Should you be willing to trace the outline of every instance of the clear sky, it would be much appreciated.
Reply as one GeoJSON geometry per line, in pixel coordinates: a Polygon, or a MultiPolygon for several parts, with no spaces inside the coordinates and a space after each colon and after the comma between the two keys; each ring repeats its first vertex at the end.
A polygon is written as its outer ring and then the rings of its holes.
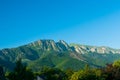
{"type": "Polygon", "coordinates": [[[119,48],[120,50],[120,0],[0,0],[0,49],[5,48],[11,47],[15,47],[21,45],[26,44],[30,42],[35,41],[39,39],[52,39],[56,41],[61,39],[64,40],[69,43],[77,43],[89,45],[105,46],[109,46],[115,48],[119,48]]]}

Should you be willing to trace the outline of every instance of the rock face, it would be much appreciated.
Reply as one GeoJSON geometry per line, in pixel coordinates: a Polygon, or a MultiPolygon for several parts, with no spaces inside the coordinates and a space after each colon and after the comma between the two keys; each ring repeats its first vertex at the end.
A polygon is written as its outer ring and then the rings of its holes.
{"type": "Polygon", "coordinates": [[[37,49],[41,49],[45,51],[48,50],[46,51],[50,51],[51,50],[60,52],[61,50],[61,52],[66,51],[72,51],[77,53],[84,54],[89,52],[93,52],[102,54],[106,53],[104,54],[111,54],[109,53],[116,54],[120,54],[120,49],[113,49],[108,47],[104,47],[103,45],[103,47],[91,46],[84,45],[74,44],[70,44],[70,45],[65,42],[64,40],[60,40],[57,42],[56,42],[53,40],[40,40],[36,41],[32,43],[28,44],[28,48],[29,46],[32,47],[36,47],[37,49]]]}
{"type": "Polygon", "coordinates": [[[53,51],[58,51],[58,52],[62,51],[60,52],[65,51],[71,50],[70,47],[65,41],[61,40],[57,42],[56,42],[53,40],[39,40],[37,41],[36,41],[32,43],[28,44],[28,48],[29,46],[34,47],[38,49],[45,50],[43,51],[48,51],[52,50],[53,51]]]}
{"type": "Polygon", "coordinates": [[[91,52],[92,54],[92,52],[96,53],[105,54],[120,54],[120,49],[115,49],[108,47],[104,47],[103,45],[103,47],[89,46],[85,45],[71,44],[71,46],[73,46],[76,52],[79,53],[83,54],[86,53],[91,52]]]}
{"type": "Polygon", "coordinates": [[[14,65],[15,61],[19,58],[22,58],[23,62],[28,64],[31,67],[36,69],[40,66],[48,66],[60,68],[64,69],[69,68],[77,69],[81,68],[86,64],[88,64],[94,67],[101,66],[105,66],[106,63],[110,63],[116,60],[120,59],[120,50],[118,49],[114,49],[107,47],[100,47],[84,45],[74,44],[67,44],[64,40],[60,40],[57,42],[56,42],[53,40],[40,40],[33,42],[29,44],[18,47],[17,48],[5,49],[0,50],[0,64],[5,67],[11,69],[15,66],[14,65]]]}

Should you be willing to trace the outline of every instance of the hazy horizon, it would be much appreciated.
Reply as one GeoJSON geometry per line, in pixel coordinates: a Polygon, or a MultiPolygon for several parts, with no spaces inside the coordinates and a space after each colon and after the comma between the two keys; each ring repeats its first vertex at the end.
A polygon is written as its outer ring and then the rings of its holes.
{"type": "Polygon", "coordinates": [[[92,1],[88,0],[83,1],[81,0],[62,0],[58,1],[54,0],[47,0],[43,1],[35,0],[19,0],[21,1],[15,0],[1,0],[0,3],[0,49],[5,48],[10,48],[19,46],[41,39],[51,39],[56,41],[60,40],[64,40],[68,43],[75,43],[89,45],[102,46],[106,46],[114,48],[120,49],[120,39],[119,35],[120,35],[120,7],[120,1],[118,0],[110,0],[112,1],[104,0],[99,1],[93,0],[92,1]]]}

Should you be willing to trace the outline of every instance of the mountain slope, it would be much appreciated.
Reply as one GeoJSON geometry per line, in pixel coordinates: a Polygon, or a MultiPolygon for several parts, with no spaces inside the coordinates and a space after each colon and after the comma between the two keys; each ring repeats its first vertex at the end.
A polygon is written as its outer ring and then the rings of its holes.
{"type": "Polygon", "coordinates": [[[14,66],[15,61],[20,58],[22,58],[22,61],[27,64],[28,64],[29,67],[36,71],[40,69],[41,69],[42,66],[47,66],[54,67],[62,69],[73,68],[71,69],[77,70],[81,68],[86,64],[88,64],[92,67],[98,67],[105,66],[106,63],[111,63],[115,60],[116,60],[120,59],[120,50],[118,49],[114,49],[107,47],[101,47],[91,46],[75,44],[70,44],[70,45],[65,42],[66,41],[61,40],[57,42],[56,42],[53,40],[39,40],[32,43],[15,48],[8,49],[4,49],[0,50],[0,65],[1,65],[9,69],[12,69],[14,66]]]}

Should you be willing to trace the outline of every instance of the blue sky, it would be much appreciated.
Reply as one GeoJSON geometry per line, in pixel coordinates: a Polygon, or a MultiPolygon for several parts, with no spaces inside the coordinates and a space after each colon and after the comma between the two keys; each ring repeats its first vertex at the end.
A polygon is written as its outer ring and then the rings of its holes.
{"type": "Polygon", "coordinates": [[[21,45],[26,44],[30,42],[35,41],[39,39],[52,39],[56,41],[60,40],[60,39],[64,40],[69,43],[75,43],[91,45],[104,46],[109,46],[115,48],[120,48],[120,20],[120,0],[0,0],[0,49],[5,48],[15,47],[21,45]]]}

